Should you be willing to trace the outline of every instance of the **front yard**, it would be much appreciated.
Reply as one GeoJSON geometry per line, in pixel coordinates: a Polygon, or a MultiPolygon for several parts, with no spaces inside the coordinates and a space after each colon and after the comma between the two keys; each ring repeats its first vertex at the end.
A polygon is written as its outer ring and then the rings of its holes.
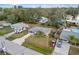
{"type": "Polygon", "coordinates": [[[9,37],[7,38],[12,41],[13,40],[21,37],[27,34],[27,30],[25,30],[19,33],[16,33],[9,37]]]}
{"type": "Polygon", "coordinates": [[[71,46],[69,51],[69,55],[79,55],[79,48],[73,47],[71,46]]]}
{"type": "Polygon", "coordinates": [[[0,35],[3,35],[9,33],[13,31],[10,26],[6,26],[6,27],[0,29],[0,35]]]}
{"type": "Polygon", "coordinates": [[[27,39],[26,40],[22,45],[23,46],[30,48],[39,52],[47,55],[47,54],[51,54],[53,49],[49,44],[50,40],[50,38],[49,38],[44,35],[34,35],[32,36],[31,36],[27,39]]]}

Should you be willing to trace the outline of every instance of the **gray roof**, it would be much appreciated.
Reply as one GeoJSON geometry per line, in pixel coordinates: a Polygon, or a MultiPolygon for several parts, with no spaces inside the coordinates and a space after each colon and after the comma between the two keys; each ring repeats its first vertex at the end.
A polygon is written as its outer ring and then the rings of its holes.
{"type": "Polygon", "coordinates": [[[60,35],[60,39],[68,40],[69,35],[73,35],[77,38],[79,39],[79,33],[77,33],[70,31],[65,31],[63,29],[60,35]]]}
{"type": "Polygon", "coordinates": [[[48,19],[44,17],[41,17],[39,20],[40,23],[44,23],[48,22],[48,19]]]}
{"type": "Polygon", "coordinates": [[[48,28],[40,27],[33,27],[30,29],[28,30],[34,32],[40,31],[43,32],[47,35],[50,33],[51,29],[52,28],[48,28]]]}
{"type": "Polygon", "coordinates": [[[11,27],[30,27],[28,25],[22,22],[14,24],[12,24],[11,27]]]}

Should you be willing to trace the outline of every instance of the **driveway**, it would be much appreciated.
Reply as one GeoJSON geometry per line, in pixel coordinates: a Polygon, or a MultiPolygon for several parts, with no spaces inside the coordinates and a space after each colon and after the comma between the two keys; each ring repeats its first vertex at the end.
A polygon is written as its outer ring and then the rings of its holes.
{"type": "Polygon", "coordinates": [[[28,34],[20,38],[18,38],[12,41],[13,42],[18,44],[21,45],[25,40],[26,39],[30,36],[31,36],[31,33],[28,33],[28,34]]]}
{"type": "Polygon", "coordinates": [[[5,39],[5,38],[0,36],[0,49],[2,46],[1,42],[6,42],[3,44],[5,47],[7,52],[13,55],[43,55],[40,53],[35,51],[25,47],[19,45],[10,41],[5,39]]]}
{"type": "Polygon", "coordinates": [[[67,42],[63,41],[61,48],[58,48],[56,45],[55,48],[52,54],[55,55],[68,55],[70,46],[67,42]]]}

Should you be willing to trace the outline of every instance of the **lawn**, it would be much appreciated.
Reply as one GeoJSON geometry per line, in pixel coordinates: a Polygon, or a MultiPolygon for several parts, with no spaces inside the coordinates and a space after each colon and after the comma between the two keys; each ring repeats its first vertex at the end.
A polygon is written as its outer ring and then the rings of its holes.
{"type": "Polygon", "coordinates": [[[16,33],[6,39],[12,40],[11,41],[17,38],[19,38],[27,34],[27,30],[25,30],[19,33],[16,33]]]}
{"type": "Polygon", "coordinates": [[[51,45],[49,45],[50,39],[48,37],[40,35],[40,37],[37,35],[33,35],[35,36],[31,36],[27,39],[26,40],[22,45],[23,46],[30,48],[39,52],[47,55],[52,53],[53,48],[49,46],[51,45]]]}
{"type": "Polygon", "coordinates": [[[6,27],[0,29],[0,35],[2,35],[12,32],[12,30],[10,26],[6,26],[6,27]]]}
{"type": "Polygon", "coordinates": [[[79,55],[79,48],[73,47],[71,46],[69,51],[69,55],[79,55]]]}

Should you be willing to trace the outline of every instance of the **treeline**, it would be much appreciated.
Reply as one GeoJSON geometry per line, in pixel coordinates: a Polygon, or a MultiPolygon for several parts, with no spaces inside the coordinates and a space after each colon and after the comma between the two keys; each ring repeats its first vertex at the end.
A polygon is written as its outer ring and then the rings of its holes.
{"type": "Polygon", "coordinates": [[[0,20],[4,20],[12,23],[22,22],[21,21],[28,23],[37,23],[36,20],[38,18],[43,17],[47,17],[49,20],[48,24],[49,23],[48,25],[55,25],[59,23],[60,23],[61,20],[66,18],[66,15],[70,15],[75,16],[79,14],[79,9],[77,8],[22,8],[20,5],[19,8],[16,8],[16,5],[15,8],[0,8],[0,20]]]}

